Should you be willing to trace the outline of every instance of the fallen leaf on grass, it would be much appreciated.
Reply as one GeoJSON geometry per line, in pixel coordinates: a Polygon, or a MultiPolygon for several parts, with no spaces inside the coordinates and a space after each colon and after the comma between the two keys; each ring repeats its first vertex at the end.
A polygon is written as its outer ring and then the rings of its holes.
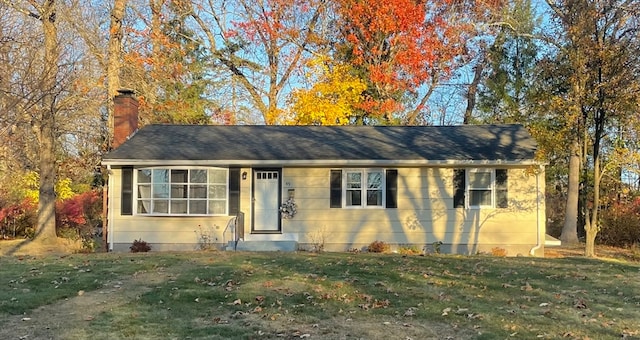
{"type": "Polygon", "coordinates": [[[586,301],[583,299],[578,299],[574,301],[574,308],[581,309],[586,309],[587,307],[586,301]]]}
{"type": "Polygon", "coordinates": [[[228,324],[228,321],[226,320],[224,320],[219,317],[215,317],[213,320],[214,323],[217,324],[228,324]]]}
{"type": "Polygon", "coordinates": [[[409,307],[404,313],[403,316],[407,317],[411,316],[415,316],[416,315],[415,310],[417,309],[413,307],[409,307]]]}
{"type": "Polygon", "coordinates": [[[520,289],[524,291],[532,291],[533,289],[531,285],[530,285],[527,281],[523,287],[522,285],[520,289]]]}
{"type": "Polygon", "coordinates": [[[390,301],[387,299],[380,301],[379,301],[376,299],[373,304],[373,308],[385,308],[389,306],[390,305],[390,301]]]}
{"type": "Polygon", "coordinates": [[[460,315],[461,314],[465,314],[470,310],[467,308],[458,308],[455,313],[456,314],[460,315]]]}

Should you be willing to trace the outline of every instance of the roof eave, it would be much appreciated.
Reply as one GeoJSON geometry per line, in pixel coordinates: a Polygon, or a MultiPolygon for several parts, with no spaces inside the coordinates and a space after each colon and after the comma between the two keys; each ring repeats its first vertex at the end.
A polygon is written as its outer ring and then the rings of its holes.
{"type": "Polygon", "coordinates": [[[405,160],[349,160],[345,159],[331,160],[161,160],[139,159],[107,159],[102,161],[102,165],[115,166],[134,166],[138,167],[147,166],[215,166],[224,167],[233,166],[256,167],[278,167],[282,166],[313,167],[351,166],[356,167],[386,167],[393,166],[397,167],[416,166],[497,166],[518,166],[543,165],[546,164],[532,159],[514,160],[427,160],[423,159],[405,160]]]}

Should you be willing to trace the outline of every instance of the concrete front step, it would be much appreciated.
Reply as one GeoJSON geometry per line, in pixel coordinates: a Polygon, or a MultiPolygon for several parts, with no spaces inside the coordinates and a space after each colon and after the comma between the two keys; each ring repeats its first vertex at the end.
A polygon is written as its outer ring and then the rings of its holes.
{"type": "MultiPolygon", "coordinates": [[[[273,251],[292,252],[297,250],[298,244],[296,241],[247,241],[239,240],[235,249],[237,251],[273,251]]],[[[234,242],[231,240],[226,248],[228,250],[234,250],[234,242]]]]}

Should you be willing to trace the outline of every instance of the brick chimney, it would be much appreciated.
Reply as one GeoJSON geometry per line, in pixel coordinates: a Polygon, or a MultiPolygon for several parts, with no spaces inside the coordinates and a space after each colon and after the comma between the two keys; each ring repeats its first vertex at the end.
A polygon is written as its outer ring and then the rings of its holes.
{"type": "Polygon", "coordinates": [[[138,128],[138,102],[134,95],[134,91],[129,89],[120,89],[114,99],[114,131],[112,149],[116,148],[126,141],[138,128]]]}

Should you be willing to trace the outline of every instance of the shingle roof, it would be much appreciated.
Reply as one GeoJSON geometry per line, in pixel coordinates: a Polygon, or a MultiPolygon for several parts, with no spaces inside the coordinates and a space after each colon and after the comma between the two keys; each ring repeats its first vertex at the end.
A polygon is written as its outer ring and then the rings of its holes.
{"type": "Polygon", "coordinates": [[[239,126],[150,125],[140,130],[121,146],[104,157],[104,164],[118,164],[162,161],[168,164],[174,162],[198,161],[197,163],[226,161],[245,164],[253,164],[281,162],[288,163],[322,162],[327,160],[327,165],[336,164],[336,161],[363,163],[375,161],[400,163],[485,161],[490,162],[510,162],[533,161],[537,143],[521,125],[409,126],[239,126]]]}

